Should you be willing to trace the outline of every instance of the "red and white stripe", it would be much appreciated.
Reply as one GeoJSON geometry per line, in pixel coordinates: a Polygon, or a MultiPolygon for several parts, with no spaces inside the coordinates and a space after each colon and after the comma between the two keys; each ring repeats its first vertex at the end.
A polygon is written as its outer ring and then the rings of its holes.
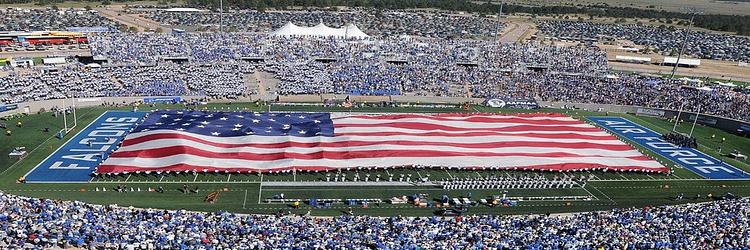
{"type": "Polygon", "coordinates": [[[482,115],[437,115],[402,114],[396,115],[362,116],[346,116],[334,118],[335,137],[258,136],[254,135],[231,137],[208,136],[173,130],[156,130],[134,133],[127,136],[120,148],[116,151],[96,170],[100,173],[113,173],[143,171],[198,171],[261,172],[291,170],[324,170],[359,167],[392,167],[418,165],[464,168],[495,168],[559,170],[600,169],[664,172],[668,169],[609,134],[596,127],[560,114],[482,115]]]}

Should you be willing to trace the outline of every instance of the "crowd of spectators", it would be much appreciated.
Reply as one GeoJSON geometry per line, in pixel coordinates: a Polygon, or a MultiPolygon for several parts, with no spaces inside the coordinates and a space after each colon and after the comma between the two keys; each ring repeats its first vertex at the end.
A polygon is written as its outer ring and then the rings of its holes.
{"type": "Polygon", "coordinates": [[[2,8],[0,11],[0,31],[43,31],[47,30],[64,31],[71,27],[92,27],[96,26],[109,28],[110,31],[118,31],[119,24],[98,14],[94,11],[82,9],[59,9],[55,8],[37,9],[28,9],[2,8]]]}
{"type": "Polygon", "coordinates": [[[185,95],[207,96],[217,98],[237,98],[255,93],[248,90],[243,77],[254,72],[255,66],[248,63],[239,62],[230,64],[189,64],[163,63],[156,65],[130,65],[95,68],[72,66],[59,68],[53,72],[45,71],[29,71],[21,73],[14,72],[7,76],[0,77],[0,102],[7,103],[63,98],[94,97],[149,96],[162,96],[185,95]]]}
{"type": "MultiPolygon", "coordinates": [[[[314,26],[322,22],[331,27],[341,27],[352,22],[366,33],[372,36],[385,37],[395,37],[404,35],[439,38],[495,37],[504,28],[504,24],[495,18],[489,18],[467,15],[456,15],[433,12],[391,11],[368,9],[354,9],[349,11],[277,11],[269,12],[243,11],[224,13],[223,20],[226,30],[267,33],[281,27],[289,21],[301,26],[314,26]]],[[[190,13],[148,10],[144,13],[147,17],[163,24],[178,27],[218,27],[220,23],[220,14],[216,12],[194,12],[190,13]]]]}
{"type": "MultiPolygon", "coordinates": [[[[638,45],[646,46],[657,51],[668,55],[679,50],[683,43],[686,33],[684,28],[657,27],[649,25],[635,24],[620,24],[566,21],[541,21],[538,26],[541,32],[548,36],[571,40],[608,39],[620,39],[629,40],[638,45]]],[[[684,54],[697,58],[750,62],[750,37],[691,30],[689,34],[684,54]]]]}
{"type": "Polygon", "coordinates": [[[585,46],[561,47],[537,43],[509,44],[478,40],[415,38],[394,38],[351,40],[324,38],[275,37],[260,34],[240,33],[135,34],[112,33],[90,36],[92,53],[108,60],[104,67],[82,70],[78,67],[62,68],[59,73],[12,74],[3,78],[0,96],[4,102],[51,99],[59,97],[177,95],[204,95],[223,98],[233,98],[254,93],[245,86],[242,78],[256,69],[272,73],[279,81],[272,95],[325,94],[368,95],[404,95],[489,98],[534,98],[543,101],[629,105],[696,111],[743,120],[750,120],[750,95],[726,86],[716,86],[708,90],[679,81],[669,81],[659,78],[634,74],[609,72],[605,53],[597,48],[585,46]],[[176,59],[182,64],[170,63],[176,59]]]}
{"type": "Polygon", "coordinates": [[[50,248],[57,247],[143,249],[290,249],[294,248],[359,249],[430,249],[483,248],[500,249],[512,248],[553,249],[597,249],[742,249],[750,246],[750,200],[746,199],[716,201],[693,204],[623,209],[558,216],[536,215],[510,216],[408,217],[377,217],[350,215],[325,218],[319,218],[302,215],[244,215],[225,212],[208,213],[119,207],[115,205],[94,205],[81,202],[30,198],[0,193],[0,248],[50,248]]]}
{"type": "Polygon", "coordinates": [[[750,120],[750,96],[729,87],[717,86],[708,91],[677,81],[670,82],[659,78],[630,74],[609,72],[605,53],[597,48],[585,46],[563,47],[535,43],[506,44],[477,40],[454,40],[419,38],[388,38],[345,41],[327,38],[272,37],[260,34],[238,33],[189,33],[185,34],[106,34],[92,37],[92,50],[94,54],[104,56],[114,63],[155,63],[164,57],[184,57],[196,63],[238,62],[248,58],[264,60],[258,68],[272,73],[280,80],[276,94],[285,95],[309,94],[398,95],[495,98],[535,98],[545,101],[631,105],[673,109],[685,108],[691,110],[743,120],[750,120]]]}

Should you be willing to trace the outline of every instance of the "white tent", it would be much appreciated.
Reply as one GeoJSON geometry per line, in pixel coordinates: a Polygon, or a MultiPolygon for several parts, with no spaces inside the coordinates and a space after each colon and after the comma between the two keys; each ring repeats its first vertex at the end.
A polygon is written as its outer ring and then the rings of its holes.
{"type": "Polygon", "coordinates": [[[715,83],[721,86],[730,87],[736,87],[737,85],[733,83],[729,82],[714,81],[714,83],[715,83]]]}
{"type": "Polygon", "coordinates": [[[58,64],[62,64],[66,63],[66,61],[64,57],[54,57],[52,58],[43,58],[43,64],[47,65],[58,64]]]}
{"type": "Polygon", "coordinates": [[[350,23],[344,27],[346,37],[359,38],[366,38],[370,36],[368,35],[361,30],[355,25],[350,23]]]}
{"type": "Polygon", "coordinates": [[[362,32],[355,24],[349,24],[340,28],[331,28],[322,23],[312,27],[304,27],[298,26],[288,21],[284,26],[270,33],[272,36],[305,36],[328,37],[351,38],[367,38],[370,36],[362,32]]]}

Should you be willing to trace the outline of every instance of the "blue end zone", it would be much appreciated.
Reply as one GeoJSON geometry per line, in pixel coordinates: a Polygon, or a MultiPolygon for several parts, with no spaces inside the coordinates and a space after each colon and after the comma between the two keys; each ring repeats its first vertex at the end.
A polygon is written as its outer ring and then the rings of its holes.
{"type": "Polygon", "coordinates": [[[695,149],[689,148],[682,148],[662,140],[660,134],[621,117],[589,117],[587,118],[600,126],[620,136],[628,139],[666,158],[695,173],[708,179],[750,179],[750,174],[745,172],[695,149]]]}
{"type": "Polygon", "coordinates": [[[29,172],[25,177],[27,182],[88,182],[92,173],[102,160],[102,156],[110,154],[131,129],[141,122],[146,112],[111,111],[107,111],[90,124],[29,172]]]}

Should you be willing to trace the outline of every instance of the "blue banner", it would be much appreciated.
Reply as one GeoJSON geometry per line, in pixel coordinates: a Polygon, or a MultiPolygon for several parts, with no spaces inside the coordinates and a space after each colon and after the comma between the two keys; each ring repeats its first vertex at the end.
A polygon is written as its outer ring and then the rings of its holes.
{"type": "Polygon", "coordinates": [[[181,97],[155,97],[153,98],[145,98],[143,99],[144,103],[158,103],[171,104],[175,104],[181,102],[181,97]]]}
{"type": "Polygon", "coordinates": [[[750,179],[750,174],[747,173],[711,156],[692,148],[685,148],[677,146],[662,139],[660,134],[654,131],[639,125],[621,117],[588,117],[588,119],[611,132],[616,134],[642,146],[647,149],[668,159],[673,162],[695,173],[708,179],[750,179]]]}
{"type": "Polygon", "coordinates": [[[142,112],[112,111],[107,111],[40,163],[25,176],[26,182],[85,182],[90,180],[95,169],[107,156],[115,150],[117,145],[124,139],[125,135],[141,121],[146,113],[142,112]]]}
{"type": "Polygon", "coordinates": [[[18,108],[17,104],[9,104],[5,105],[0,105],[0,112],[8,111],[10,110],[14,110],[18,108]]]}
{"type": "Polygon", "coordinates": [[[99,26],[95,26],[93,27],[69,27],[68,26],[67,31],[72,32],[91,33],[99,33],[110,32],[110,29],[107,27],[99,26]]]}
{"type": "Polygon", "coordinates": [[[740,125],[738,129],[737,127],[737,132],[742,135],[746,136],[750,135],[750,126],[748,125],[740,125]]]}

